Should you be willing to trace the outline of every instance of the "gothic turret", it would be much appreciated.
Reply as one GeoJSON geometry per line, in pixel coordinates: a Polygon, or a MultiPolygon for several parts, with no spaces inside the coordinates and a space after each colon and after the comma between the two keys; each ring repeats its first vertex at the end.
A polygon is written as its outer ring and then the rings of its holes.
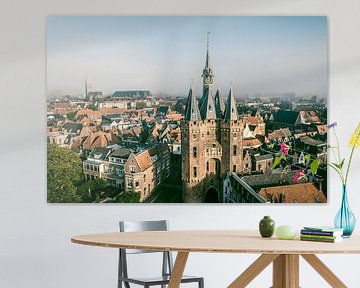
{"type": "Polygon", "coordinates": [[[220,92],[219,87],[215,95],[215,106],[216,118],[217,118],[221,119],[225,110],[225,105],[221,95],[220,92]]]}
{"type": "Polygon", "coordinates": [[[216,119],[217,117],[215,109],[215,103],[213,95],[211,90],[210,90],[206,92],[206,94],[203,99],[202,102],[200,109],[200,114],[203,120],[216,119]]]}
{"type": "Polygon", "coordinates": [[[196,98],[193,94],[193,89],[191,86],[189,93],[185,110],[185,120],[188,121],[197,121],[201,120],[200,112],[199,111],[198,102],[196,98]]]}
{"type": "Polygon", "coordinates": [[[233,90],[231,86],[228,98],[226,104],[224,116],[224,119],[229,120],[238,120],[238,115],[235,98],[234,99],[233,90]]]}

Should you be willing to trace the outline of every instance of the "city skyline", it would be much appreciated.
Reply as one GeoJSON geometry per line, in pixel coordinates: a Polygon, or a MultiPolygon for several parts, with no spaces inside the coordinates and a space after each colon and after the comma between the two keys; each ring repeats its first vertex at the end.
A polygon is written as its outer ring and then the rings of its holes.
{"type": "Polygon", "coordinates": [[[47,91],[48,97],[67,94],[76,95],[84,94],[85,75],[90,75],[95,90],[110,94],[117,90],[146,89],[157,95],[186,96],[191,80],[194,79],[195,93],[200,96],[201,83],[198,79],[201,74],[199,67],[203,67],[207,32],[211,32],[210,48],[212,65],[216,66],[214,85],[226,93],[232,83],[236,95],[270,94],[292,92],[297,94],[316,95],[327,98],[328,89],[327,38],[327,18],[322,16],[298,17],[253,17],[186,17],[62,16],[52,16],[48,18],[47,73],[47,91]]]}

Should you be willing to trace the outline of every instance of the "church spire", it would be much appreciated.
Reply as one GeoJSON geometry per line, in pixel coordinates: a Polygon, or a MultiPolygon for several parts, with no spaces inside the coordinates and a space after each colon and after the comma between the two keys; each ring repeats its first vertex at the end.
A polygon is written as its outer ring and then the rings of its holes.
{"type": "Polygon", "coordinates": [[[208,91],[212,90],[213,80],[214,77],[212,69],[211,70],[210,59],[209,47],[210,41],[210,32],[208,32],[207,35],[207,51],[205,65],[202,76],[203,78],[203,93],[201,103],[202,104],[204,98],[208,91]]]}
{"type": "Polygon", "coordinates": [[[196,98],[193,94],[193,89],[192,85],[191,85],[187,101],[187,104],[185,110],[185,120],[188,121],[200,121],[201,119],[200,113],[199,111],[198,102],[196,98]]]}
{"type": "Polygon", "coordinates": [[[216,118],[222,118],[223,114],[225,110],[225,105],[220,92],[220,89],[218,88],[215,95],[215,106],[216,118]]]}
{"type": "Polygon", "coordinates": [[[224,117],[226,120],[238,120],[238,115],[235,98],[234,98],[232,86],[231,86],[228,98],[226,104],[225,110],[224,117]]]}
{"type": "Polygon", "coordinates": [[[206,58],[205,69],[210,69],[210,61],[209,48],[210,32],[208,32],[207,35],[207,51],[206,58]]]}

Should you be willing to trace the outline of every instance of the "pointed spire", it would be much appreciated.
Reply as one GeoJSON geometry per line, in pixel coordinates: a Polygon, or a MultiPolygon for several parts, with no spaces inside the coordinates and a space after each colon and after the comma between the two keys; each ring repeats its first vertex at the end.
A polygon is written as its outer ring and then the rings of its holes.
{"type": "Polygon", "coordinates": [[[210,62],[209,49],[210,33],[209,31],[207,34],[207,53],[206,58],[205,69],[209,69],[210,67],[210,62]]]}
{"type": "Polygon", "coordinates": [[[212,90],[212,87],[214,75],[210,64],[209,44],[210,31],[207,34],[207,49],[205,66],[203,70],[202,76],[203,80],[203,92],[201,102],[201,106],[205,97],[209,90],[212,90]]]}
{"type": "Polygon", "coordinates": [[[232,86],[231,86],[228,98],[226,104],[225,110],[224,117],[226,120],[238,120],[238,115],[235,98],[234,98],[232,86]]]}
{"type": "Polygon", "coordinates": [[[221,119],[225,110],[225,105],[220,92],[220,89],[218,88],[215,95],[215,107],[216,117],[221,119]]]}
{"type": "Polygon", "coordinates": [[[207,90],[205,94],[201,103],[200,110],[200,114],[203,120],[216,119],[215,103],[213,95],[211,90],[207,90]]]}
{"type": "Polygon", "coordinates": [[[185,120],[188,121],[200,121],[201,119],[200,113],[199,111],[198,102],[196,98],[193,94],[193,89],[192,85],[191,85],[189,93],[185,110],[185,120]]]}

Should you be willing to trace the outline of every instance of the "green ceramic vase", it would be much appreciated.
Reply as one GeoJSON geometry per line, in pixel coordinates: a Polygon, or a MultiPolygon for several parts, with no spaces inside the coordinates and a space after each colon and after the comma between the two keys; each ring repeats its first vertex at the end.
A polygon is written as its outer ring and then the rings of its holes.
{"type": "Polygon", "coordinates": [[[275,229],[275,223],[271,218],[270,216],[264,216],[264,217],[259,223],[259,231],[262,237],[272,237],[274,233],[275,229]]]}

